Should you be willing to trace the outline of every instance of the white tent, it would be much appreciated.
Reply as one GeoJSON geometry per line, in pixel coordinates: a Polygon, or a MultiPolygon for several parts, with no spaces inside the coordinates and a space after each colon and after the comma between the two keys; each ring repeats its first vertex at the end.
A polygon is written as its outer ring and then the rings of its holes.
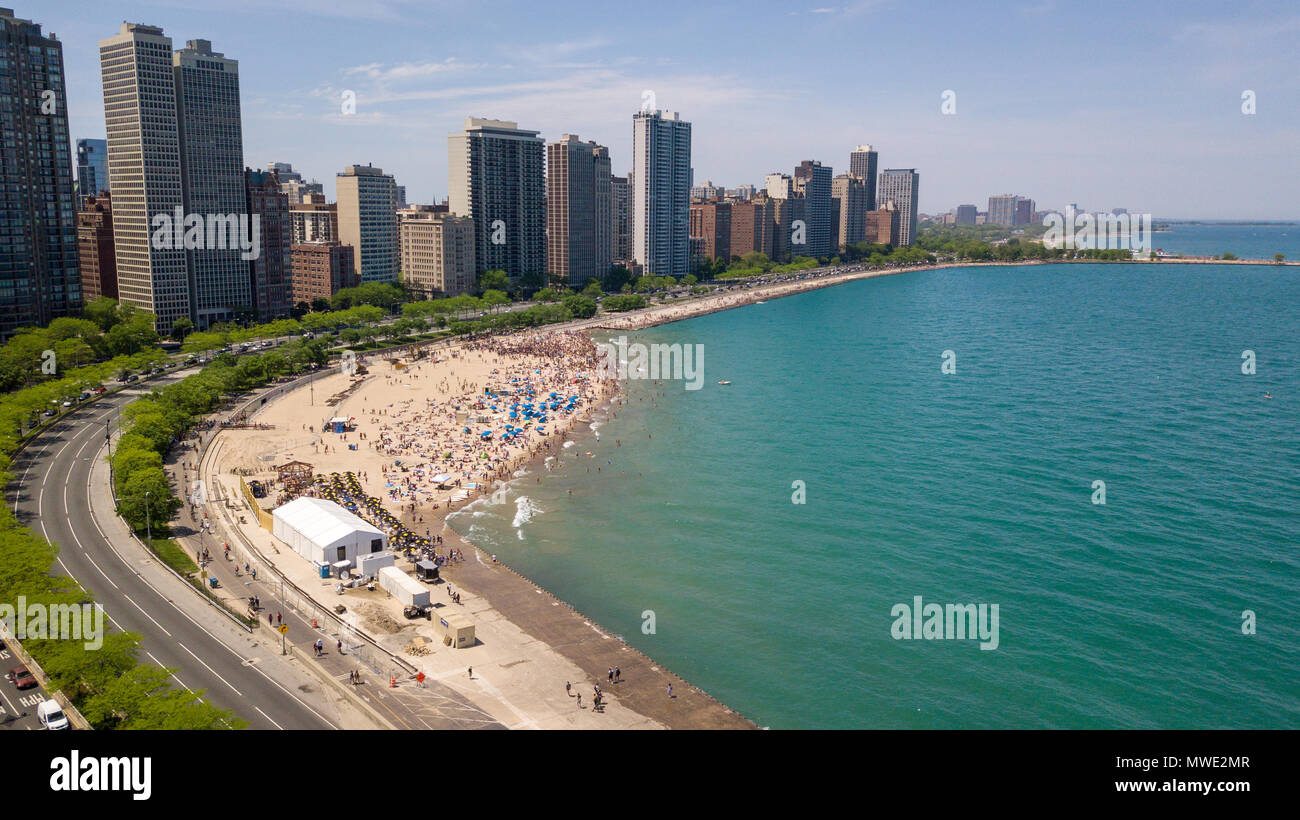
{"type": "Polygon", "coordinates": [[[296,552],[316,564],[333,564],[340,561],[356,562],[358,556],[382,551],[387,548],[388,537],[380,530],[334,502],[310,497],[301,497],[273,510],[273,534],[287,544],[296,552]]]}

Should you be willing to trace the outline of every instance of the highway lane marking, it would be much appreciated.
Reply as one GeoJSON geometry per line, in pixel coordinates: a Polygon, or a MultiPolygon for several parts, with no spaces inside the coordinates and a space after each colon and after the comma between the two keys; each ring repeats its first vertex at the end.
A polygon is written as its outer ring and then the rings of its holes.
{"type": "MultiPolygon", "coordinates": [[[[242,662],[248,660],[234,649],[227,645],[211,632],[181,609],[154,586],[129,564],[125,558],[113,545],[99,525],[94,515],[94,506],[91,496],[92,482],[87,478],[87,500],[91,515],[91,520],[103,541],[127,568],[131,571],[150,589],[170,604],[179,613],[188,620],[201,632],[211,639],[219,646],[223,647],[242,662]]],[[[337,727],[298,697],[294,693],[272,678],[264,671],[254,666],[255,670],[278,689],[297,703],[307,712],[317,717],[326,727],[333,728],[337,727]]],[[[104,571],[90,556],[76,534],[75,530],[69,530],[87,558],[115,589],[120,589],[104,571]]],[[[204,662],[187,647],[183,647],[193,657],[219,679],[242,697],[242,693],[204,662]]],[[[171,638],[171,634],[134,601],[124,594],[121,595],[171,638]]],[[[60,450],[56,457],[69,445],[78,438],[94,434],[96,427],[88,425],[84,432],[70,440],[60,450]]],[[[77,453],[78,458],[88,444],[94,441],[94,438],[88,438],[77,453]]],[[[117,406],[100,416],[100,421],[112,415],[118,408],[117,406]]],[[[66,485],[74,464],[69,466],[68,474],[65,480],[65,513],[66,511],[66,485]]],[[[61,560],[60,564],[70,577],[76,578],[61,560]]],[[[42,530],[49,541],[48,532],[42,521],[42,530]]],[[[183,682],[176,678],[177,682],[192,692],[183,682]]],[[[150,654],[155,663],[162,665],[157,659],[150,654]]],[[[42,498],[38,498],[38,506],[43,498],[42,492],[42,498]]],[[[121,627],[114,620],[114,625],[121,627]]],[[[20,501],[16,500],[16,508],[20,501]]]]}
{"type": "Polygon", "coordinates": [[[260,713],[270,722],[275,725],[277,729],[284,730],[284,727],[278,723],[268,715],[259,707],[254,707],[256,711],[260,713]]]}
{"type": "MultiPolygon", "coordinates": [[[[172,673],[171,674],[172,679],[193,695],[194,690],[189,687],[178,678],[176,674],[172,673]]],[[[166,672],[168,668],[163,664],[150,652],[146,650],[146,654],[161,668],[166,672]]]]}
{"type": "Polygon", "coordinates": [[[141,607],[128,595],[123,592],[122,597],[134,606],[170,638],[173,637],[167,630],[141,607]]]}
{"type": "Polygon", "coordinates": [[[228,686],[240,697],[244,697],[242,693],[228,681],[213,669],[197,655],[182,643],[178,641],[177,644],[208,670],[212,674],[228,686]]]}
{"type": "MultiPolygon", "coordinates": [[[[14,512],[17,513],[21,497],[21,489],[32,466],[46,455],[48,448],[42,440],[39,450],[34,446],[23,452],[24,459],[28,461],[28,465],[24,470],[23,475],[18,481],[14,489],[15,493],[14,512]]],[[[112,408],[95,420],[95,424],[111,416],[115,410],[120,411],[120,407],[114,404],[112,408]]]]}
{"type": "MultiPolygon", "coordinates": [[[[90,511],[90,519],[103,540],[124,565],[144,584],[219,646],[227,650],[243,664],[250,660],[228,645],[178,606],[150,583],[146,578],[127,562],[125,558],[112,544],[100,526],[94,513],[94,506],[91,496],[92,483],[88,477],[86,488],[87,500],[90,511]]],[[[339,728],[256,665],[246,664],[269,682],[300,705],[310,714],[316,717],[329,728],[335,729],[339,728]]]]}

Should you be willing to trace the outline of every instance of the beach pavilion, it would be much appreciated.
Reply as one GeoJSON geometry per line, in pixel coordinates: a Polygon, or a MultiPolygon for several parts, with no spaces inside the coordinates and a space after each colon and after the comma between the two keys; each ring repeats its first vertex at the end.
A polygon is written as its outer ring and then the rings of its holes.
{"type": "Polygon", "coordinates": [[[312,497],[302,497],[276,508],[273,512],[273,535],[288,545],[296,552],[318,566],[322,564],[337,565],[342,561],[356,567],[357,556],[383,551],[387,548],[388,538],[381,530],[334,502],[312,497]]]}

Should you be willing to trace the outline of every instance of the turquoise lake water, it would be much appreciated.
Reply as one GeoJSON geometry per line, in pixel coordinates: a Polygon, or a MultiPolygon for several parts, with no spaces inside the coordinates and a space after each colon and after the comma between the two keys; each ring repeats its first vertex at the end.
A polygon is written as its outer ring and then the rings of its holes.
{"type": "Polygon", "coordinates": [[[851,283],[643,331],[632,340],[704,345],[704,389],[632,380],[626,405],[546,469],[519,478],[504,504],[477,506],[452,518],[456,529],[652,657],[764,726],[787,728],[1300,728],[1300,270],[1280,267],[1074,265],[921,271],[851,283]],[[896,640],[891,610],[919,595],[928,603],[999,605],[999,646],[986,652],[973,640],[896,640]],[[1241,373],[1245,349],[1256,354],[1256,374],[1241,373]],[[941,373],[943,351],[955,353],[956,374],[941,373]],[[1106,504],[1093,504],[1093,481],[1105,481],[1106,504]],[[795,480],[806,484],[806,504],[791,503],[795,480]],[[1242,634],[1245,610],[1255,613],[1256,634],[1242,634]],[[646,609],[655,613],[655,634],[641,631],[646,609]]]}
{"type": "Polygon", "coordinates": [[[1300,223],[1278,224],[1171,224],[1168,230],[1152,234],[1153,246],[1171,252],[1194,256],[1211,256],[1231,253],[1246,259],[1272,259],[1275,253],[1283,253],[1288,260],[1300,261],[1300,223]]]}

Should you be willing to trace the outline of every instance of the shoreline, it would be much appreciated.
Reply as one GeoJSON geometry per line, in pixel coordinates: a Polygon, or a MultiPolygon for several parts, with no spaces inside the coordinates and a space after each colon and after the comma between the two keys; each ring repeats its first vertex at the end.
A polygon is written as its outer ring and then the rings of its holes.
{"type": "MultiPolygon", "coordinates": [[[[470,596],[470,615],[503,621],[505,627],[582,670],[578,685],[604,680],[607,666],[624,668],[624,682],[611,687],[612,702],[663,728],[757,728],[756,724],[614,635],[574,606],[538,585],[456,531],[447,521],[448,516],[487,498],[494,488],[488,479],[457,507],[452,502],[421,513],[377,490],[384,507],[415,532],[423,530],[443,536],[446,550],[459,549],[466,559],[446,566],[443,577],[470,596]],[[664,695],[670,683],[674,694],[671,699],[664,695]]],[[[588,339],[597,331],[638,330],[862,279],[955,267],[1002,267],[1060,263],[1056,259],[987,262],[948,262],[871,270],[841,270],[816,276],[757,283],[740,280],[719,293],[657,304],[626,313],[601,316],[494,337],[461,340],[440,348],[443,366],[468,366],[471,350],[490,351],[491,343],[579,331],[588,339]]],[[[563,452],[563,443],[576,435],[578,423],[590,423],[597,414],[614,415],[626,394],[619,382],[595,380],[600,389],[543,442],[536,442],[496,464],[496,474],[508,485],[520,471],[544,471],[547,456],[563,452]]],[[[415,389],[401,378],[413,377],[429,359],[408,359],[400,369],[396,365],[400,351],[372,358],[389,362],[367,377],[346,387],[333,411],[340,414],[344,404],[395,383],[415,389]]],[[[258,410],[271,412],[295,395],[301,403],[301,387],[258,410]]],[[[522,725],[536,725],[535,714],[516,711],[522,725]]],[[[404,353],[425,352],[439,342],[413,345],[404,353]]],[[[1177,260],[1173,263],[1217,263],[1209,260],[1177,260]]],[[[432,389],[414,395],[431,402],[432,389]]],[[[228,474],[234,472],[227,461],[220,470],[228,474]]],[[[485,698],[485,708],[501,705],[485,698]]],[[[1245,259],[1223,263],[1250,264],[1245,259]]],[[[376,416],[363,416],[364,421],[377,421],[376,416]]],[[[522,685],[514,678],[509,685],[522,685]]]]}

